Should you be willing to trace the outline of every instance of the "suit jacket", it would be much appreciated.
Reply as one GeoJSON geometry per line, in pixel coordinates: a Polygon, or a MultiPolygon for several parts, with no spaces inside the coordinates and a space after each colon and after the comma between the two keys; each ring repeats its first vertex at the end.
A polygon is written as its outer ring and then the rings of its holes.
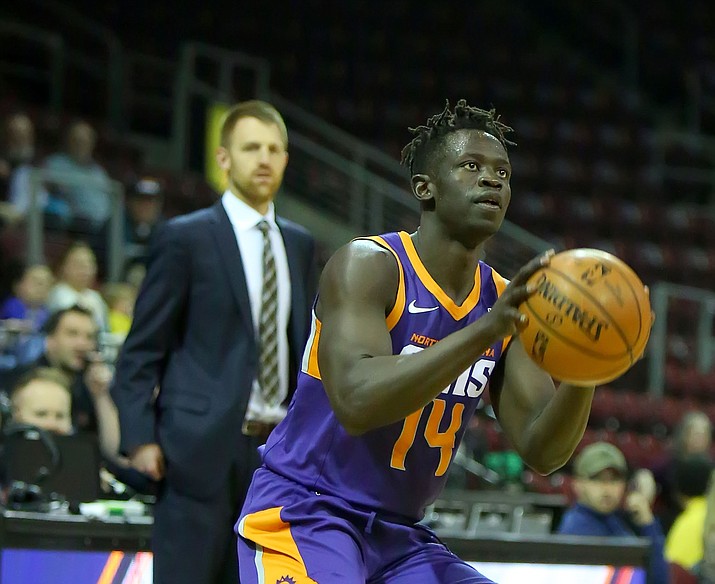
{"type": "MultiPolygon", "coordinates": [[[[242,261],[233,228],[220,200],[211,207],[172,219],[163,226],[151,246],[148,268],[135,308],[133,323],[118,359],[112,393],[119,412],[122,451],[127,452],[142,444],[159,442],[167,461],[166,478],[174,489],[196,498],[210,498],[223,487],[238,441],[242,439],[241,428],[258,365],[259,355],[242,261]],[[155,400],[152,393],[157,386],[161,388],[155,400]]],[[[288,334],[291,366],[289,399],[293,391],[302,353],[309,331],[311,306],[316,290],[316,272],[313,239],[303,227],[277,216],[276,220],[285,243],[290,273],[292,299],[288,334]]]]}

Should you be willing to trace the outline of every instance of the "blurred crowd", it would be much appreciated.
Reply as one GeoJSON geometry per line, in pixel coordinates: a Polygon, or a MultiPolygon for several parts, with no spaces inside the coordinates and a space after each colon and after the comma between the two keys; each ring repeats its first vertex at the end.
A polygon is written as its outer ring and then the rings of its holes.
{"type": "MultiPolygon", "coordinates": [[[[110,281],[105,277],[109,250],[109,224],[113,211],[112,178],[95,158],[96,130],[84,120],[67,124],[63,151],[38,155],[47,149],[37,144],[33,120],[25,113],[10,113],[3,122],[0,150],[0,236],[9,233],[26,234],[32,208],[40,211],[44,235],[43,258],[28,262],[26,253],[4,253],[0,259],[0,421],[6,435],[16,426],[29,424],[58,435],[87,434],[96,437],[102,457],[103,496],[124,498],[138,492],[152,492],[151,482],[130,469],[126,460],[119,453],[119,429],[116,410],[109,393],[114,361],[131,325],[134,303],[145,271],[149,242],[163,220],[164,189],[159,178],[130,175],[122,184],[122,275],[120,280],[110,281]]],[[[7,498],[13,477],[2,476],[4,504],[13,504],[7,498]]]]}

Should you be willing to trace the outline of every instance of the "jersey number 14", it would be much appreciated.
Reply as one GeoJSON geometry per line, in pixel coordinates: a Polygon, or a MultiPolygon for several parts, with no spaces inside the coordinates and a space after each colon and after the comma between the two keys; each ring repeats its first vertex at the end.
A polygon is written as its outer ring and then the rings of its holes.
{"type": "MultiPolygon", "coordinates": [[[[447,401],[437,397],[432,403],[432,407],[424,431],[424,437],[427,444],[431,447],[440,449],[440,460],[435,472],[435,476],[441,476],[445,474],[451,461],[456,441],[456,435],[462,424],[462,419],[465,406],[463,402],[456,402],[451,411],[451,418],[445,431],[440,430],[447,406],[447,401]]],[[[493,360],[481,359],[470,368],[465,371],[441,393],[460,396],[479,397],[483,391],[491,373],[496,364],[493,360]]],[[[415,441],[420,420],[425,407],[409,415],[404,421],[402,430],[392,450],[391,467],[400,470],[405,471],[405,461],[408,453],[415,441]]],[[[407,350],[412,346],[407,346],[401,353],[414,352],[407,350]]]]}

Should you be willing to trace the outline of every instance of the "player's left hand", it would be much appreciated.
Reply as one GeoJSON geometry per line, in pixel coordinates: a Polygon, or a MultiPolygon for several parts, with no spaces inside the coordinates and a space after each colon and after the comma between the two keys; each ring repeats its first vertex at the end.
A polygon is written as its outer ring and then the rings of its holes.
{"type": "Polygon", "coordinates": [[[482,318],[493,320],[495,324],[497,337],[501,338],[517,334],[528,325],[528,317],[519,311],[519,307],[531,296],[536,292],[536,287],[526,285],[531,276],[541,268],[548,266],[555,251],[552,249],[532,259],[519,270],[495,303],[488,315],[482,318]]]}

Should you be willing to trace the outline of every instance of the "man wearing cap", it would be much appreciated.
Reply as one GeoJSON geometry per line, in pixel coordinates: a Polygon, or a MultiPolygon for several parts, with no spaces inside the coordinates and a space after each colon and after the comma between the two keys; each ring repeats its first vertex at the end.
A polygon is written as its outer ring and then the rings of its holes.
{"type": "Polygon", "coordinates": [[[139,261],[145,264],[148,257],[148,247],[151,240],[164,219],[162,214],[163,204],[163,191],[161,181],[152,177],[142,177],[127,190],[125,208],[124,242],[127,261],[139,261]]]}
{"type": "Polygon", "coordinates": [[[647,537],[652,541],[651,559],[648,578],[648,584],[667,584],[669,580],[669,568],[663,554],[664,534],[651,509],[651,505],[654,494],[652,477],[648,471],[639,471],[640,478],[626,496],[628,468],[624,455],[616,446],[605,442],[598,442],[585,447],[573,462],[573,487],[577,502],[564,513],[557,532],[563,534],[589,536],[616,536],[623,537],[634,536],[647,537]]]}
{"type": "MultiPolygon", "coordinates": [[[[165,217],[163,213],[164,201],[164,187],[162,181],[151,176],[143,176],[127,185],[125,194],[124,211],[124,222],[122,228],[122,241],[123,261],[122,272],[126,273],[130,266],[137,265],[146,266],[149,255],[149,248],[152,241],[165,221],[165,217]]],[[[109,246],[111,225],[107,222],[97,236],[89,239],[99,261],[99,269],[101,277],[107,277],[106,269],[109,264],[111,251],[109,246]]]]}

